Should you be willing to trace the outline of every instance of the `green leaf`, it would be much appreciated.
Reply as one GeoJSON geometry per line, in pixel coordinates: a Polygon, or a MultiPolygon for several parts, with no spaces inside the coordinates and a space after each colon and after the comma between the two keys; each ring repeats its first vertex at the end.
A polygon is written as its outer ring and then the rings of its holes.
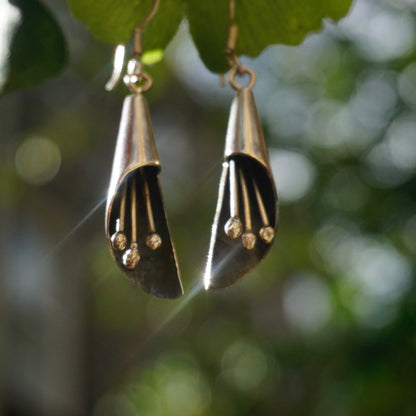
{"type": "MultiPolygon", "coordinates": [[[[239,35],[237,45],[237,53],[255,57],[267,46],[278,43],[289,45],[299,44],[307,34],[320,29],[324,18],[338,20],[347,13],[353,0],[236,0],[236,21],[239,27],[239,35]]],[[[144,50],[164,49],[174,35],[183,17],[183,5],[190,25],[190,30],[201,57],[207,67],[214,72],[225,72],[228,68],[224,53],[226,43],[229,20],[229,0],[161,0],[158,12],[149,24],[143,30],[144,50]]],[[[97,39],[103,42],[116,44],[129,42],[135,28],[149,12],[153,0],[69,0],[74,14],[87,25],[97,39]]]]}
{"type": "Polygon", "coordinates": [[[16,89],[28,87],[39,83],[58,74],[62,69],[66,61],[66,46],[64,37],[57,23],[48,11],[36,0],[0,0],[0,8],[6,15],[6,24],[0,28],[0,36],[5,39],[8,52],[4,56],[0,56],[0,83],[1,95],[16,89]]]}
{"type": "MultiPolygon", "coordinates": [[[[255,57],[269,45],[276,44],[297,45],[310,33],[321,29],[323,18],[329,18],[336,21],[344,16],[351,6],[352,0],[235,0],[236,22],[239,28],[239,32],[237,44],[237,53],[255,57]]],[[[229,0],[186,0],[186,15],[189,21],[191,33],[201,58],[209,69],[214,72],[222,73],[227,71],[228,66],[224,53],[227,37],[229,21],[229,0]]]]}
{"type": "MultiPolygon", "coordinates": [[[[74,15],[86,24],[96,38],[105,43],[119,44],[128,42],[130,39],[136,26],[144,19],[151,9],[152,4],[152,0],[69,0],[74,15]]],[[[145,51],[156,49],[164,49],[175,34],[183,17],[183,9],[182,0],[161,0],[159,8],[156,14],[149,24],[144,27],[143,32],[143,46],[145,51]]]]}

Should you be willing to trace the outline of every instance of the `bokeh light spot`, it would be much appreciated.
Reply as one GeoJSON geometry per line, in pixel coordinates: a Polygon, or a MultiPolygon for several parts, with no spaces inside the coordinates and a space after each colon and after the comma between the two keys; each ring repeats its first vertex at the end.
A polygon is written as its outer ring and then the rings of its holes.
{"type": "Polygon", "coordinates": [[[163,59],[164,53],[162,49],[153,49],[155,50],[150,50],[143,53],[142,59],[142,63],[146,65],[153,65],[159,62],[163,59]]]}
{"type": "Polygon", "coordinates": [[[324,198],[328,203],[328,204],[341,211],[358,211],[363,208],[369,197],[369,192],[367,187],[363,184],[361,180],[352,169],[345,168],[340,170],[332,177],[324,194],[324,198]]]}
{"type": "Polygon", "coordinates": [[[384,327],[393,321],[397,313],[397,309],[396,305],[380,303],[375,298],[359,294],[355,296],[352,305],[352,309],[356,317],[363,326],[376,329],[384,327]]]}
{"type": "Polygon", "coordinates": [[[414,253],[416,253],[416,215],[413,216],[407,220],[403,227],[402,236],[403,241],[408,250],[414,253]]]}
{"type": "Polygon", "coordinates": [[[224,354],[222,359],[223,377],[233,386],[239,390],[244,391],[249,391],[258,387],[265,377],[267,370],[267,358],[261,349],[243,340],[239,340],[228,347],[224,354]]]}
{"type": "Polygon", "coordinates": [[[294,328],[306,333],[314,332],[320,329],[327,323],[331,316],[332,310],[329,291],[326,285],[321,278],[311,273],[304,274],[295,276],[288,284],[285,288],[283,295],[283,308],[288,321],[294,328]]]}
{"type": "Polygon", "coordinates": [[[15,161],[16,170],[20,177],[26,182],[33,185],[42,185],[48,183],[55,177],[59,170],[61,162],[61,155],[59,147],[52,140],[42,137],[33,137],[24,141],[19,147],[16,152],[15,161]]]}
{"type": "Polygon", "coordinates": [[[195,361],[192,356],[185,354],[172,354],[161,359],[155,369],[157,378],[157,383],[159,386],[159,391],[163,392],[164,411],[164,415],[192,416],[201,414],[211,401],[211,391],[204,377],[198,368],[195,361]]]}
{"type": "Polygon", "coordinates": [[[412,281],[412,269],[407,259],[392,245],[373,236],[363,235],[359,230],[349,226],[349,223],[341,224],[334,224],[328,223],[316,233],[315,244],[319,254],[321,254],[329,270],[341,279],[336,284],[342,289],[339,293],[344,304],[353,312],[360,323],[368,327],[379,328],[390,323],[396,314],[396,305],[410,289],[412,281]]]}
{"type": "Polygon", "coordinates": [[[416,107],[416,63],[412,63],[405,67],[405,68],[401,73],[398,78],[398,87],[399,93],[402,99],[410,106],[414,108],[416,107]]]}
{"type": "Polygon", "coordinates": [[[315,177],[315,167],[307,157],[300,153],[294,151],[270,149],[270,160],[273,173],[276,180],[277,191],[279,196],[279,201],[283,203],[288,203],[295,202],[304,197],[311,189],[313,185],[315,177]]]}
{"type": "Polygon", "coordinates": [[[363,240],[355,239],[355,249],[353,253],[352,264],[352,272],[355,278],[359,280],[361,288],[363,292],[376,297],[381,301],[390,302],[398,300],[407,290],[411,282],[411,269],[406,259],[393,247],[368,240],[362,239],[363,240]]]}
{"type": "Polygon", "coordinates": [[[388,144],[393,164],[399,169],[405,171],[414,171],[416,168],[416,120],[413,115],[407,115],[401,117],[394,121],[387,135],[388,144]]]}
{"type": "Polygon", "coordinates": [[[384,8],[381,2],[357,1],[348,17],[340,23],[340,28],[344,30],[345,34],[354,42],[361,53],[366,59],[377,62],[382,62],[398,58],[409,53],[414,45],[415,30],[413,21],[410,15],[398,10],[384,8]]]}

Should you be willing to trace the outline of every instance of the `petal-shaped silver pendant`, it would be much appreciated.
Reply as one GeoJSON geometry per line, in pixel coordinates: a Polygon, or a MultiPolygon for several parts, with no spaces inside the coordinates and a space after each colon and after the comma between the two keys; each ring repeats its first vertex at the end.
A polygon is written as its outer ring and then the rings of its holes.
{"type": "Polygon", "coordinates": [[[254,98],[250,88],[243,88],[238,90],[231,107],[226,139],[225,152],[217,205],[212,231],[208,256],[204,279],[205,287],[209,289],[223,288],[233,284],[246,275],[262,260],[269,250],[274,239],[278,222],[278,201],[272,172],[270,167],[268,155],[254,98]]]}
{"type": "Polygon", "coordinates": [[[107,201],[106,216],[106,233],[111,253],[115,261],[128,278],[152,295],[163,298],[176,298],[182,295],[183,291],[174,247],[169,230],[158,177],[161,167],[155,143],[147,104],[142,94],[134,94],[125,98],[117,141],[107,201]]]}

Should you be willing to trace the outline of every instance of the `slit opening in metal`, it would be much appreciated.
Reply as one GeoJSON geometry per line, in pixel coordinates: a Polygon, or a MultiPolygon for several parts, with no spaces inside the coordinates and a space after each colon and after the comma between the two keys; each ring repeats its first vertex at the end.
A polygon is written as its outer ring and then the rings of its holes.
{"type": "Polygon", "coordinates": [[[113,258],[129,279],[142,287],[145,291],[158,297],[169,298],[176,298],[183,294],[182,286],[180,280],[175,251],[171,238],[166,216],[158,176],[161,167],[148,165],[133,170],[123,177],[116,188],[113,199],[109,204],[107,227],[107,235],[111,236],[115,233],[120,225],[120,216],[123,203],[124,188],[126,189],[125,206],[124,231],[127,241],[127,249],[122,251],[116,250],[110,245],[113,258]],[[158,241],[149,241],[149,236],[158,235],[158,241]],[[133,259],[139,256],[141,258],[132,266],[133,259]]]}
{"type": "Polygon", "coordinates": [[[204,280],[206,288],[211,289],[223,288],[231,285],[249,273],[261,260],[271,248],[271,241],[267,242],[262,238],[256,238],[264,227],[262,211],[263,208],[268,220],[268,225],[274,231],[277,226],[278,214],[277,197],[271,172],[266,165],[251,157],[241,154],[234,154],[224,162],[223,172],[220,184],[217,207],[212,230],[210,245],[204,280]],[[222,231],[224,226],[230,217],[232,200],[230,187],[232,182],[229,177],[232,173],[230,167],[234,164],[238,173],[237,178],[239,194],[238,203],[244,232],[238,239],[232,239],[222,231]],[[255,244],[251,245],[253,239],[247,241],[246,233],[254,234],[255,244]],[[260,198],[263,206],[258,206],[260,198]]]}

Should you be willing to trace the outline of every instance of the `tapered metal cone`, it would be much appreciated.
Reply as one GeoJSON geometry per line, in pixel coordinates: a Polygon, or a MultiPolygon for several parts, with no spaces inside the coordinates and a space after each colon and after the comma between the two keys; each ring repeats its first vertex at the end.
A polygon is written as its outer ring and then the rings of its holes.
{"type": "Polygon", "coordinates": [[[210,245],[204,279],[205,289],[212,289],[223,288],[231,285],[249,273],[265,256],[271,247],[278,224],[278,203],[276,190],[261,126],[252,92],[246,87],[237,92],[231,108],[227,132],[223,168],[220,182],[217,206],[212,229],[210,245]],[[231,224],[243,226],[243,230],[238,233],[230,228],[230,220],[231,224]],[[238,173],[233,173],[234,168],[238,173]],[[233,218],[239,220],[233,222],[233,218]]]}
{"type": "Polygon", "coordinates": [[[161,167],[155,144],[147,103],[141,94],[127,96],[124,102],[107,199],[106,218],[106,233],[111,253],[115,261],[128,278],[152,295],[163,298],[176,298],[182,295],[183,291],[174,247],[168,225],[158,176],[161,167]],[[126,254],[133,243],[137,243],[138,259],[137,265],[126,267],[126,254]],[[112,241],[120,226],[120,218],[122,218],[123,228],[122,232],[127,241],[126,247],[122,246],[117,249],[112,241]],[[161,241],[160,247],[152,248],[146,243],[152,232],[156,232],[158,237],[161,241]],[[149,208],[151,215],[149,219],[149,208]]]}

